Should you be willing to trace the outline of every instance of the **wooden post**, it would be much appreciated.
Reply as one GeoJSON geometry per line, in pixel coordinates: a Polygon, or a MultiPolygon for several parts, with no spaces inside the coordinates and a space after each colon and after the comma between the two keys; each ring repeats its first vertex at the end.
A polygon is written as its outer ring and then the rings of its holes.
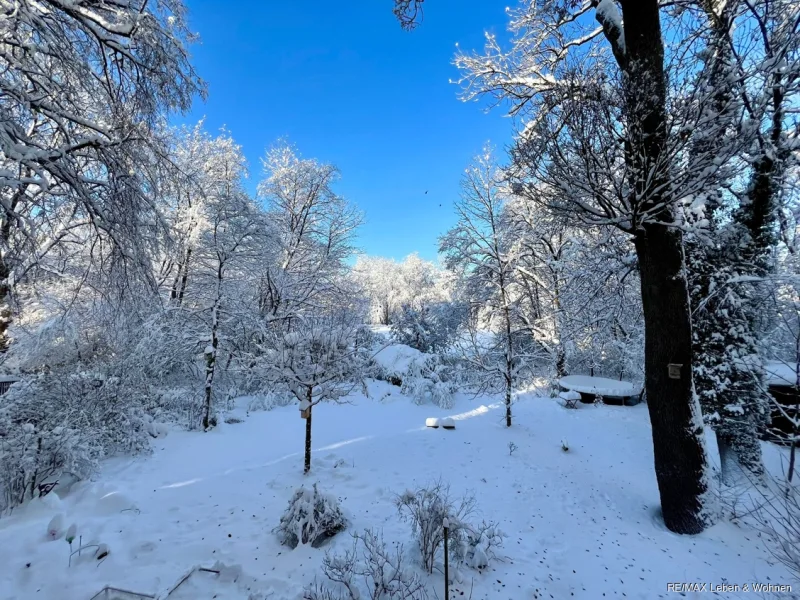
{"type": "Polygon", "coordinates": [[[445,590],[445,594],[444,596],[445,600],[449,600],[449,567],[448,544],[448,538],[449,520],[445,517],[443,521],[444,543],[444,568],[445,590]]]}
{"type": "Polygon", "coordinates": [[[305,449],[304,470],[304,474],[309,474],[311,467],[311,444],[312,422],[311,406],[309,404],[308,411],[308,416],[306,417],[305,430],[305,449]]]}

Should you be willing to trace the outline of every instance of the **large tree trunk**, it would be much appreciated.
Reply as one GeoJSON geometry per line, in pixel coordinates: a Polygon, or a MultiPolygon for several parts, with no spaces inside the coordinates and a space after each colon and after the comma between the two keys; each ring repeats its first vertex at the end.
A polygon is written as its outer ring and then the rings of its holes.
{"type": "Polygon", "coordinates": [[[658,481],[663,517],[667,527],[676,533],[692,534],[702,532],[709,522],[703,505],[708,496],[707,458],[703,438],[703,430],[699,404],[694,395],[692,379],[692,346],[690,312],[683,262],[680,232],[662,225],[646,225],[636,239],[636,248],[640,266],[643,309],[645,325],[645,385],[652,429],[656,477],[658,481]],[[669,364],[679,365],[679,379],[670,378],[669,364]]]}
{"type": "Polygon", "coordinates": [[[635,245],[639,262],[645,330],[645,386],[653,436],[655,467],[665,525],[675,533],[692,534],[701,532],[709,524],[706,503],[709,499],[708,457],[705,448],[699,403],[694,394],[692,374],[692,330],[681,233],[669,225],[675,221],[669,191],[669,164],[664,154],[667,138],[665,73],[658,0],[622,0],[625,52],[617,55],[624,73],[627,110],[627,170],[636,195],[632,200],[659,222],[637,223],[635,245]],[[670,377],[670,364],[681,365],[677,378],[670,377]]]}

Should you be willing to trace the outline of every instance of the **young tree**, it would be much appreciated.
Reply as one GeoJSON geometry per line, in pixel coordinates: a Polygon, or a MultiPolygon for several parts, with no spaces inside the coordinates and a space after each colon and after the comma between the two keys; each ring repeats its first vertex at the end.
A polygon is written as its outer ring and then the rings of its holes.
{"type": "Polygon", "coordinates": [[[440,251],[446,255],[446,266],[461,275],[462,286],[470,296],[469,302],[488,312],[490,319],[499,321],[499,331],[492,332],[498,342],[502,358],[500,366],[488,360],[479,360],[478,364],[485,370],[502,377],[507,427],[512,425],[512,393],[519,362],[514,341],[517,331],[517,308],[514,301],[516,281],[512,240],[509,235],[510,229],[504,209],[506,194],[501,183],[492,148],[487,145],[463,177],[461,198],[455,205],[459,222],[440,240],[440,251]]]}
{"type": "Polygon", "coordinates": [[[286,387],[297,400],[305,419],[304,474],[311,470],[312,420],[313,407],[324,401],[340,402],[361,382],[362,372],[368,358],[365,342],[368,338],[363,330],[363,316],[349,306],[326,314],[303,315],[293,320],[289,333],[273,336],[262,361],[267,377],[276,384],[286,387]]]}

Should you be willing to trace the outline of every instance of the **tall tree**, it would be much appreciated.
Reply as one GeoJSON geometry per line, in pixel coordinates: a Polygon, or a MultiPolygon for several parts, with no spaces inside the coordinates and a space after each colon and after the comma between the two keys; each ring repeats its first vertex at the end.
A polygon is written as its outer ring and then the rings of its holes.
{"type": "MultiPolygon", "coordinates": [[[[631,235],[639,264],[645,331],[645,384],[652,427],[655,466],[666,527],[678,533],[699,533],[710,523],[710,477],[699,403],[694,394],[692,375],[692,329],[681,232],[678,227],[671,162],[666,76],[658,0],[606,0],[584,3],[528,0],[520,10],[512,13],[513,48],[507,54],[490,35],[485,55],[458,54],[456,64],[462,71],[466,98],[488,95],[512,103],[512,114],[529,117],[514,154],[519,171],[515,191],[593,223],[613,224],[631,235]],[[593,14],[598,26],[590,26],[589,17],[593,14]]],[[[404,14],[414,6],[399,4],[397,8],[404,14]]]]}
{"type": "Polygon", "coordinates": [[[99,230],[117,247],[122,258],[133,256],[142,246],[136,232],[153,221],[153,199],[147,192],[152,166],[164,153],[155,131],[164,110],[187,110],[194,94],[205,90],[188,61],[187,45],[192,39],[185,22],[185,9],[180,0],[98,0],[90,3],[59,0],[44,2],[22,0],[0,6],[0,247],[0,348],[7,347],[6,333],[12,312],[9,304],[14,287],[73,228],[86,223],[99,230]]]}
{"type": "Polygon", "coordinates": [[[363,218],[357,209],[334,191],[333,185],[339,177],[339,170],[332,165],[301,157],[293,146],[283,141],[268,151],[263,161],[265,177],[258,187],[259,195],[265,202],[277,241],[279,258],[276,263],[265,265],[261,278],[261,312],[270,319],[281,320],[290,319],[302,313],[326,308],[333,299],[340,296],[342,276],[346,269],[346,260],[355,252],[352,244],[354,233],[363,218]]]}
{"type": "Polygon", "coordinates": [[[470,295],[469,302],[488,314],[489,319],[497,321],[497,329],[494,333],[498,353],[502,358],[497,365],[494,361],[480,360],[476,363],[481,369],[501,378],[504,398],[506,427],[512,426],[512,393],[519,364],[514,341],[517,334],[518,321],[515,299],[515,277],[513,245],[509,236],[510,230],[504,206],[506,195],[491,147],[486,146],[463,176],[461,196],[455,207],[459,222],[440,239],[440,251],[446,255],[445,264],[460,275],[463,289],[470,295]]]}

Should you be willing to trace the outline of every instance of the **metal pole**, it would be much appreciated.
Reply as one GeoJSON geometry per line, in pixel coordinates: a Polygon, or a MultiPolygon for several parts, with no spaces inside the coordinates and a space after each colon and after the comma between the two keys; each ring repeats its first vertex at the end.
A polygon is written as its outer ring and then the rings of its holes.
{"type": "Polygon", "coordinates": [[[445,590],[445,600],[449,600],[449,567],[448,544],[448,536],[449,522],[446,517],[443,522],[444,542],[444,568],[445,590]]]}

